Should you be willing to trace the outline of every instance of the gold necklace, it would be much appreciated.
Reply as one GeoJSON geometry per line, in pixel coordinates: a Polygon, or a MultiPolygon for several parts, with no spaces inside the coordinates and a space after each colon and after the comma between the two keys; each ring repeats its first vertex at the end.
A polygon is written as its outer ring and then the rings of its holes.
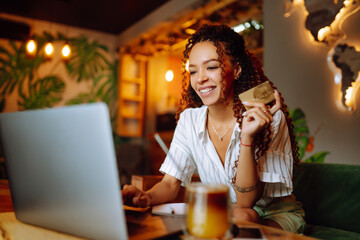
{"type": "Polygon", "coordinates": [[[209,116],[208,117],[209,121],[212,128],[218,137],[220,141],[222,141],[224,136],[226,135],[233,126],[235,124],[236,120],[232,123],[230,127],[225,131],[223,135],[220,135],[214,127],[209,116]]]}

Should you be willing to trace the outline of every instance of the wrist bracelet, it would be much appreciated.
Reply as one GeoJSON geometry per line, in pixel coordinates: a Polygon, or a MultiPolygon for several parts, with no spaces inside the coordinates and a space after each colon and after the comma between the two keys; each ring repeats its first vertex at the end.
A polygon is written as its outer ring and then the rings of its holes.
{"type": "Polygon", "coordinates": [[[235,183],[232,184],[235,189],[239,192],[241,193],[245,193],[253,191],[258,187],[259,183],[258,181],[257,184],[250,187],[247,187],[243,188],[239,186],[235,183]]]}
{"type": "Polygon", "coordinates": [[[241,140],[241,137],[240,140],[240,145],[243,146],[247,147],[251,147],[255,144],[251,143],[253,144],[243,144],[241,140]]]}

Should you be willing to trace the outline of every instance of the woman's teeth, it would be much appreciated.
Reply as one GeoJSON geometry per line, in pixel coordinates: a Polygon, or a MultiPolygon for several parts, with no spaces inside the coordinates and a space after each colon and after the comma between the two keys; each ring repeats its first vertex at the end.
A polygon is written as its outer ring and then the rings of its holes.
{"type": "Polygon", "coordinates": [[[207,89],[204,89],[198,90],[202,93],[206,93],[214,89],[215,88],[205,88],[207,89]]]}

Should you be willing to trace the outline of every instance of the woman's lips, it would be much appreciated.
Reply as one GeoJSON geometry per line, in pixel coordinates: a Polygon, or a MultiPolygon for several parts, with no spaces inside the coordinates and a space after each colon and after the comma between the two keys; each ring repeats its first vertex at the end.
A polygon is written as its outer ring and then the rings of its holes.
{"type": "Polygon", "coordinates": [[[217,87],[212,86],[214,87],[207,87],[199,88],[199,90],[200,94],[206,96],[204,95],[208,95],[217,87]]]}

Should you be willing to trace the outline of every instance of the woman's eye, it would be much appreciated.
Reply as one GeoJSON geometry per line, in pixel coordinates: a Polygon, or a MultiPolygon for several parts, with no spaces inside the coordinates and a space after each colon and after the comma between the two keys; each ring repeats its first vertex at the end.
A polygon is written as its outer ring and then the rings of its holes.
{"type": "Polygon", "coordinates": [[[197,71],[189,71],[190,75],[194,75],[196,72],[197,71]]]}
{"type": "Polygon", "coordinates": [[[208,69],[210,70],[214,70],[220,68],[217,66],[209,66],[208,69]]]}

